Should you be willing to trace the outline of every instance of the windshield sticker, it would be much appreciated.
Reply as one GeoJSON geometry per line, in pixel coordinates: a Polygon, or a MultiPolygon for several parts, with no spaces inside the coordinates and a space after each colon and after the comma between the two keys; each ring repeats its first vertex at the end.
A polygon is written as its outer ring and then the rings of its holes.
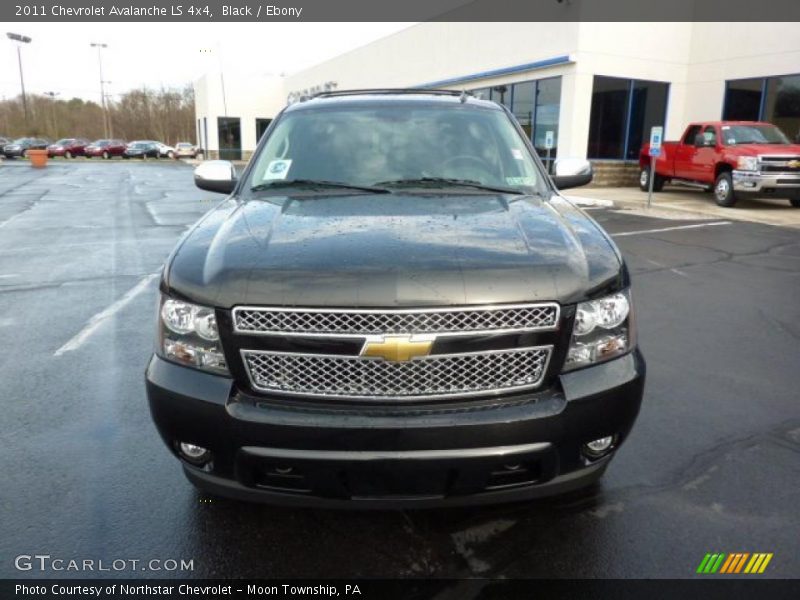
{"type": "Polygon", "coordinates": [[[292,163],[292,159],[281,159],[279,160],[274,160],[270,162],[266,169],[262,179],[263,181],[278,180],[286,179],[288,175],[292,163]]]}
{"type": "Polygon", "coordinates": [[[524,158],[523,154],[521,150],[517,148],[512,148],[511,151],[513,158],[517,160],[524,160],[524,158]]]}
{"type": "Polygon", "coordinates": [[[532,186],[536,184],[536,180],[534,177],[526,176],[524,177],[506,177],[505,180],[508,185],[523,185],[532,186]]]}

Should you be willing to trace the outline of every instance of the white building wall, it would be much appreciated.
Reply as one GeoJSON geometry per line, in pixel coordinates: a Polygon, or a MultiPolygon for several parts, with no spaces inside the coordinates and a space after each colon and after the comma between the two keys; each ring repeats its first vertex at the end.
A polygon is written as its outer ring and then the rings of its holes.
{"type": "MultiPolygon", "coordinates": [[[[689,121],[720,119],[726,80],[800,73],[800,25],[794,23],[448,23],[428,22],[419,24],[285,78],[226,77],[227,114],[242,118],[242,147],[245,152],[255,148],[255,117],[272,118],[285,104],[288,95],[334,82],[337,89],[388,87],[409,87],[434,84],[453,89],[472,89],[561,75],[562,81],[558,148],[560,156],[586,157],[594,75],[670,82],[665,134],[668,139],[677,139],[689,121]],[[562,64],[490,77],[484,73],[559,57],[569,57],[562,64]]],[[[216,116],[225,115],[218,72],[201,79],[195,85],[198,117],[207,116],[210,150],[217,149],[216,116]]]]}
{"type": "MultiPolygon", "coordinates": [[[[311,87],[332,80],[337,82],[339,89],[373,87],[412,87],[487,71],[569,54],[577,48],[578,23],[451,23],[425,22],[414,26],[288,77],[286,84],[289,92],[311,87]]],[[[469,87],[481,87],[479,83],[470,83],[469,87]]]]}
{"type": "Polygon", "coordinates": [[[273,118],[285,105],[284,79],[276,76],[245,76],[225,73],[223,94],[223,81],[218,70],[207,74],[194,84],[196,109],[196,120],[207,117],[208,137],[208,149],[212,154],[219,151],[217,118],[226,116],[239,118],[241,125],[241,146],[244,155],[254,150],[257,142],[255,124],[256,118],[273,118]]]}
{"type": "Polygon", "coordinates": [[[719,120],[722,114],[726,80],[793,74],[800,73],[800,23],[752,23],[695,23],[690,48],[690,65],[688,71],[684,122],[703,120],[719,120]]]}

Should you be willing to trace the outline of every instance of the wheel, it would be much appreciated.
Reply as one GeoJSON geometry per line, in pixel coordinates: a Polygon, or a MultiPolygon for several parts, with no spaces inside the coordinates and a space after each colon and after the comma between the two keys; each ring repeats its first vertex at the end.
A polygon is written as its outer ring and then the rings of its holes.
{"type": "MultiPolygon", "coordinates": [[[[650,179],[650,167],[645,167],[640,170],[639,184],[640,190],[647,192],[649,191],[650,179]]],[[[659,175],[656,173],[653,183],[653,191],[658,192],[662,191],[665,181],[664,177],[659,175]]]]}
{"type": "Polygon", "coordinates": [[[723,207],[733,207],[738,201],[733,189],[732,176],[729,171],[724,171],[717,176],[714,187],[714,197],[717,204],[723,207]]]}
{"type": "Polygon", "coordinates": [[[23,158],[27,158],[27,150],[22,150],[21,155],[19,155],[23,158]]]}
{"type": "Polygon", "coordinates": [[[168,158],[173,159],[175,158],[175,156],[174,152],[170,151],[169,151],[167,155],[168,158]]]}
{"type": "Polygon", "coordinates": [[[102,154],[102,158],[107,160],[108,159],[110,158],[109,152],[105,151],[102,154]]]}
{"type": "Polygon", "coordinates": [[[796,208],[800,208],[800,194],[790,198],[790,202],[791,206],[796,208]]]}
{"type": "Polygon", "coordinates": [[[70,159],[72,158],[72,154],[70,151],[66,151],[64,155],[65,160],[66,159],[70,159]]]}

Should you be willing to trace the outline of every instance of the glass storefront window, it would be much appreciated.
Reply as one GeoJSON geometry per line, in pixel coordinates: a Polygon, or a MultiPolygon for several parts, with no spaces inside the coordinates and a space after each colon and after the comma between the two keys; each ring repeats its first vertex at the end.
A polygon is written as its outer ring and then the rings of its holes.
{"type": "Polygon", "coordinates": [[[763,120],[769,121],[778,127],[793,141],[800,143],[800,75],[787,76],[770,78],[766,87],[767,91],[765,103],[763,120]]]}
{"type": "Polygon", "coordinates": [[[663,126],[666,113],[668,90],[668,84],[660,82],[644,81],[636,80],[633,85],[628,131],[626,158],[633,161],[638,158],[640,150],[645,142],[649,141],[650,131],[653,126],[663,126]]]}
{"type": "Polygon", "coordinates": [[[593,86],[589,139],[587,151],[588,158],[601,159],[621,159],[636,160],[643,144],[649,137],[650,130],[654,126],[664,124],[668,100],[669,84],[662,82],[623,79],[595,75],[593,86]]]}
{"type": "Polygon", "coordinates": [[[518,121],[530,139],[532,139],[534,116],[534,101],[536,82],[532,81],[514,85],[512,111],[518,121]]]}
{"type": "Polygon", "coordinates": [[[559,122],[561,83],[561,77],[537,81],[535,120],[533,143],[540,156],[545,157],[547,153],[545,145],[548,131],[553,131],[554,146],[550,151],[551,158],[557,155],[559,122]]]}
{"type": "Polygon", "coordinates": [[[630,80],[595,75],[593,85],[588,148],[587,150],[589,158],[610,159],[622,159],[624,154],[628,103],[630,91],[630,80]]]}
{"type": "Polygon", "coordinates": [[[491,92],[492,100],[507,107],[511,108],[512,90],[514,86],[510,85],[499,85],[491,88],[491,92]]]}
{"type": "Polygon", "coordinates": [[[223,160],[241,160],[241,126],[239,118],[231,117],[218,117],[218,130],[219,158],[223,160]]]}
{"type": "Polygon", "coordinates": [[[489,99],[502,104],[509,108],[533,144],[541,158],[546,156],[545,143],[548,131],[553,131],[554,145],[550,152],[551,159],[556,157],[559,123],[561,84],[561,76],[510,84],[506,84],[472,90],[473,95],[485,99],[489,99]]]}
{"type": "Polygon", "coordinates": [[[256,118],[256,142],[258,142],[267,129],[272,120],[267,118],[256,118]]]}
{"type": "Polygon", "coordinates": [[[749,79],[745,80],[731,81],[727,83],[724,105],[723,116],[723,120],[737,120],[754,121],[759,120],[760,108],[762,99],[763,79],[749,79]]]}
{"type": "Polygon", "coordinates": [[[800,73],[791,75],[726,81],[723,115],[723,120],[766,121],[775,125],[783,131],[790,140],[800,143],[800,73]]]}

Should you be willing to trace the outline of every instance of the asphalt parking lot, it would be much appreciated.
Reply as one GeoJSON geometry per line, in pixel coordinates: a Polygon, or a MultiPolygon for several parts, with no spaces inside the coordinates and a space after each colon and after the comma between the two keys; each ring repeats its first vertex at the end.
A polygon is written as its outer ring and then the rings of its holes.
{"type": "Polygon", "coordinates": [[[273,508],[199,496],[185,480],[151,424],[142,375],[152,347],[157,271],[182,232],[220,197],[193,188],[191,168],[179,163],[61,162],[37,171],[18,161],[0,165],[0,386],[1,395],[0,577],[78,576],[82,573],[16,571],[14,556],[39,553],[69,559],[192,559],[193,572],[96,573],[101,576],[292,577],[691,577],[706,552],[774,552],[766,577],[795,577],[800,571],[800,411],[798,405],[800,382],[800,233],[794,229],[715,218],[707,221],[654,218],[635,212],[603,208],[590,212],[618,241],[632,270],[641,344],[649,365],[645,398],[639,421],[600,485],[586,492],[522,505],[441,511],[351,512],[273,508]]]}

